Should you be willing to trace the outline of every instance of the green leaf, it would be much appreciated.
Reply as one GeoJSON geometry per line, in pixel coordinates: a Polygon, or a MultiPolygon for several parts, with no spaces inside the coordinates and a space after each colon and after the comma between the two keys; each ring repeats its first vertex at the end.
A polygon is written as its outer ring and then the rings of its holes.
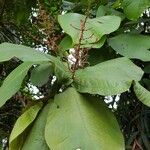
{"type": "Polygon", "coordinates": [[[6,43],[2,43],[4,44],[0,44],[0,62],[4,61],[8,61],[10,59],[14,57],[16,57],[23,61],[28,62],[33,62],[35,64],[40,64],[44,62],[50,62],[54,65],[52,65],[54,68],[54,72],[60,81],[61,80],[65,80],[69,78],[70,78],[71,74],[69,71],[69,70],[62,62],[59,58],[43,53],[39,51],[37,51],[29,47],[28,47],[21,45],[6,43]]]}
{"type": "Polygon", "coordinates": [[[50,61],[48,57],[47,59],[47,54],[43,53],[39,51],[37,51],[29,47],[28,47],[21,45],[14,44],[8,43],[3,43],[1,44],[0,45],[0,62],[7,61],[11,59],[12,58],[16,57],[21,60],[24,61],[36,62],[45,61],[50,61]]]}
{"type": "Polygon", "coordinates": [[[111,7],[112,6],[106,5],[107,6],[100,5],[97,11],[96,16],[97,17],[99,17],[107,15],[113,15],[118,16],[122,19],[120,20],[124,20],[125,16],[124,14],[119,11],[116,10],[111,7]]]}
{"type": "Polygon", "coordinates": [[[99,49],[90,49],[88,53],[89,57],[88,55],[88,60],[87,60],[91,67],[92,66],[102,62],[112,59],[114,55],[113,51],[114,53],[114,51],[109,50],[109,49],[104,46],[105,47],[103,47],[99,49]]]}
{"type": "Polygon", "coordinates": [[[102,36],[106,34],[111,34],[109,33],[113,32],[119,28],[121,20],[121,18],[117,16],[101,16],[103,17],[99,17],[92,19],[91,18],[88,22],[87,20],[87,24],[90,24],[87,26],[91,27],[92,33],[96,34],[97,35],[101,38],[102,36]]]}
{"type": "Polygon", "coordinates": [[[32,84],[36,86],[41,86],[47,83],[49,79],[49,76],[53,74],[53,72],[52,67],[50,63],[44,63],[36,67],[32,70],[31,77],[30,79],[32,84]]]}
{"type": "Polygon", "coordinates": [[[119,35],[109,39],[108,41],[110,46],[117,52],[120,54],[129,58],[135,58],[145,61],[150,61],[150,51],[148,50],[150,47],[150,38],[149,36],[134,34],[122,34],[120,35],[119,35]]]}
{"type": "Polygon", "coordinates": [[[79,92],[84,93],[96,94],[103,95],[114,95],[127,91],[130,87],[132,83],[133,80],[138,81],[140,80],[143,74],[143,71],[138,67],[132,63],[129,59],[123,57],[121,58],[120,58],[109,60],[105,62],[103,62],[94,66],[85,68],[86,69],[81,69],[76,71],[73,85],[79,92]]]}
{"type": "MultiPolygon", "coordinates": [[[[80,34],[80,30],[81,20],[84,21],[86,17],[83,15],[82,15],[75,13],[68,13],[64,15],[59,15],[58,18],[58,20],[62,28],[66,33],[70,35],[73,41],[73,45],[76,44],[80,43],[79,42],[80,34]]],[[[93,42],[97,41],[97,36],[95,35],[91,36],[92,34],[91,30],[88,29],[87,31],[87,24],[86,26],[83,39],[87,39],[86,40],[82,40],[82,44],[91,43],[95,43],[93,42]],[[91,37],[91,38],[88,37],[92,36],[91,37]]]]}
{"type": "Polygon", "coordinates": [[[62,62],[59,58],[53,57],[52,57],[49,55],[51,57],[51,61],[55,63],[53,63],[54,71],[54,72],[58,80],[58,81],[63,82],[69,81],[72,77],[72,75],[69,69],[68,70],[68,65],[62,62]]]}
{"type": "Polygon", "coordinates": [[[20,135],[30,126],[30,125],[35,119],[38,113],[42,106],[42,103],[37,103],[36,105],[32,106],[19,117],[15,124],[10,136],[9,143],[9,149],[12,150],[19,150],[21,148],[24,141],[22,142],[23,139],[20,140],[18,137],[22,138],[21,137],[20,135]],[[18,142],[22,141],[21,142],[21,143],[18,142]]]}
{"type": "Polygon", "coordinates": [[[21,149],[26,138],[30,131],[32,124],[28,126],[21,134],[16,137],[17,138],[13,140],[9,145],[9,150],[20,150],[21,149]]]}
{"type": "Polygon", "coordinates": [[[100,17],[105,15],[106,13],[106,7],[102,5],[101,4],[98,8],[97,12],[96,13],[96,17],[100,17]]]}
{"type": "Polygon", "coordinates": [[[100,40],[94,43],[90,43],[84,44],[82,46],[82,43],[80,47],[83,48],[89,47],[90,49],[95,48],[101,48],[104,44],[106,40],[106,36],[104,35],[100,40]]]}
{"type": "Polygon", "coordinates": [[[144,72],[146,73],[150,73],[150,64],[144,67],[144,72]]]}
{"type": "Polygon", "coordinates": [[[111,149],[118,150],[124,150],[124,144],[123,137],[120,131],[117,121],[112,113],[107,107],[102,100],[96,97],[82,95],[77,92],[74,88],[69,88],[61,94],[55,96],[53,105],[51,105],[45,129],[45,138],[47,143],[52,150],[75,150],[79,149],[84,150],[100,150],[98,149],[107,150],[111,149]]]}
{"type": "Polygon", "coordinates": [[[134,90],[137,97],[142,103],[150,107],[150,91],[147,90],[137,82],[135,82],[134,85],[134,90]]]}
{"type": "Polygon", "coordinates": [[[7,76],[2,85],[0,88],[0,107],[5,104],[5,102],[9,99],[19,90],[26,75],[28,71],[32,65],[34,63],[27,62],[25,63],[23,63],[15,69],[7,76]]]}
{"type": "MultiPolygon", "coordinates": [[[[85,28],[83,36],[81,43],[84,47],[88,47],[89,46],[85,44],[88,44],[97,43],[102,37],[103,35],[108,34],[117,30],[120,24],[121,19],[119,18],[121,17],[113,16],[104,16],[102,17],[101,17],[93,19],[87,19],[85,24],[85,28]]],[[[66,33],[70,35],[73,41],[73,45],[79,44],[79,40],[81,35],[81,25],[85,20],[86,16],[80,14],[74,13],[69,13],[67,14],[58,16],[58,20],[62,28],[66,33]]],[[[90,46],[91,48],[91,45],[90,46]]]]}
{"type": "MultiPolygon", "coordinates": [[[[59,48],[60,50],[59,49],[60,53],[64,52],[63,53],[67,50],[69,50],[69,49],[74,47],[72,41],[71,37],[69,36],[65,36],[65,37],[61,42],[59,46],[59,48]]],[[[106,36],[103,36],[100,40],[94,43],[90,43],[82,44],[79,46],[82,48],[90,47],[91,48],[99,48],[103,46],[106,40],[106,36]]]]}
{"type": "Polygon", "coordinates": [[[50,103],[46,105],[35,121],[33,127],[32,125],[32,130],[31,128],[30,132],[27,137],[22,148],[22,150],[49,150],[49,148],[46,143],[45,140],[44,134],[45,128],[47,117],[49,110],[49,106],[50,108],[51,103],[50,103]]]}
{"type": "Polygon", "coordinates": [[[122,6],[123,6],[124,13],[126,14],[127,18],[133,20],[137,20],[143,12],[143,11],[149,7],[150,7],[150,1],[148,0],[123,0],[122,6]]]}
{"type": "Polygon", "coordinates": [[[144,78],[143,77],[142,81],[147,90],[149,90],[150,92],[150,79],[144,78]]]}
{"type": "Polygon", "coordinates": [[[72,41],[71,37],[67,35],[67,36],[64,37],[60,43],[59,46],[60,51],[64,51],[63,52],[67,50],[68,50],[73,47],[72,45],[72,41]]]}

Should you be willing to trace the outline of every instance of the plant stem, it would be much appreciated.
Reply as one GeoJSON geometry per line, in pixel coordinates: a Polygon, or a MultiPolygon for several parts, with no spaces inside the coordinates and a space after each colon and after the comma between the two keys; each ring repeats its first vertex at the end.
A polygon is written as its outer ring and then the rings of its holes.
{"type": "Polygon", "coordinates": [[[81,43],[83,39],[83,35],[85,30],[85,26],[87,19],[87,15],[84,20],[85,21],[81,20],[80,23],[80,31],[79,42],[75,48],[75,57],[76,61],[74,65],[73,66],[72,70],[73,74],[72,78],[76,77],[75,76],[75,72],[78,68],[79,64],[81,58],[80,58],[81,44],[81,43]]]}

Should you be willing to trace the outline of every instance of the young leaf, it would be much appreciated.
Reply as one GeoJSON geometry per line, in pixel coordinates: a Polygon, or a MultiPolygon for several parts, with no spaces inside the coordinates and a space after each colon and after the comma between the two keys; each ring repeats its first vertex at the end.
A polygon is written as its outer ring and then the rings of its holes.
{"type": "Polygon", "coordinates": [[[150,107],[150,91],[147,90],[137,82],[134,82],[134,90],[137,97],[142,103],[150,107]]]}
{"type": "Polygon", "coordinates": [[[19,147],[23,146],[20,144],[22,143],[18,143],[19,138],[18,140],[18,138],[29,126],[35,119],[38,113],[42,106],[42,103],[37,103],[36,105],[32,106],[19,117],[15,124],[10,136],[9,143],[9,149],[12,150],[19,150],[19,147]]]}
{"type": "Polygon", "coordinates": [[[0,97],[1,95],[0,102],[0,107],[5,104],[5,102],[9,99],[20,89],[22,82],[31,66],[33,65],[33,63],[25,62],[27,63],[23,63],[15,69],[7,76],[2,85],[0,88],[0,97]]]}
{"type": "Polygon", "coordinates": [[[45,129],[45,138],[47,143],[52,150],[75,150],[79,149],[84,150],[100,150],[98,149],[107,150],[111,149],[118,150],[124,150],[124,141],[117,122],[113,114],[107,107],[102,100],[96,97],[82,95],[77,92],[74,88],[69,88],[64,92],[55,96],[54,103],[50,107],[47,121],[45,129]]]}
{"type": "Polygon", "coordinates": [[[43,53],[39,51],[37,51],[32,48],[26,46],[14,44],[8,43],[4,43],[0,44],[0,62],[7,61],[11,59],[12,58],[16,57],[21,60],[23,61],[34,62],[49,61],[50,61],[48,57],[47,59],[47,54],[43,53]]]}
{"type": "Polygon", "coordinates": [[[31,130],[26,139],[24,142],[22,149],[23,150],[50,150],[46,143],[44,135],[45,128],[47,117],[51,103],[49,103],[49,105],[48,103],[40,113],[36,120],[35,119],[34,125],[33,125],[31,130]]]}
{"type": "Polygon", "coordinates": [[[131,19],[132,20],[137,20],[143,12],[143,11],[149,7],[150,7],[150,1],[148,0],[123,0],[122,6],[123,6],[124,13],[126,14],[127,18],[131,19]]]}
{"type": "Polygon", "coordinates": [[[149,36],[134,34],[123,34],[116,36],[108,40],[109,44],[114,50],[120,54],[129,58],[135,58],[145,61],[150,61],[150,51],[148,50],[150,47],[150,38],[149,36]]]}
{"type": "Polygon", "coordinates": [[[49,79],[49,76],[53,74],[53,70],[51,64],[49,63],[44,63],[36,67],[32,70],[31,76],[30,80],[31,78],[31,83],[36,86],[41,86],[47,83],[49,79]]]}
{"type": "Polygon", "coordinates": [[[114,95],[127,91],[130,87],[132,83],[133,80],[138,81],[140,80],[143,74],[143,71],[138,67],[132,63],[129,59],[123,57],[121,58],[114,59],[104,62],[103,62],[94,66],[85,68],[86,69],[81,69],[76,71],[74,82],[73,84],[74,86],[79,92],[84,93],[96,94],[103,95],[114,95]]]}

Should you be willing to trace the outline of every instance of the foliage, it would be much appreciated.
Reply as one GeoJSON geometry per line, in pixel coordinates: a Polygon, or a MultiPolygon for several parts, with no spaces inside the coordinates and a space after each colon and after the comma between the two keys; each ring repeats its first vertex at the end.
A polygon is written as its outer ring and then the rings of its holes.
{"type": "Polygon", "coordinates": [[[48,145],[51,149],[74,149],[81,148],[89,150],[92,149],[100,149],[98,148],[107,149],[111,149],[112,145],[116,149],[124,149],[124,142],[117,123],[112,113],[106,106],[101,99],[87,95],[83,95],[78,93],[74,88],[69,88],[64,92],[55,96],[54,101],[50,108],[45,129],[45,138],[48,145]],[[61,128],[59,127],[60,123],[62,126],[61,128]]]}
{"type": "Polygon", "coordinates": [[[56,150],[69,149],[92,149],[97,150],[102,149],[111,150],[113,146],[114,150],[133,149],[149,149],[149,119],[144,119],[149,117],[146,112],[150,113],[148,106],[150,106],[150,68],[150,55],[149,32],[147,24],[148,17],[146,9],[150,7],[150,0],[115,0],[97,0],[80,1],[76,0],[72,1],[50,1],[46,0],[32,1],[24,0],[23,4],[18,1],[8,1],[1,0],[0,4],[2,4],[1,19],[2,24],[0,30],[1,35],[0,42],[5,42],[0,45],[0,61],[2,65],[8,62],[13,62],[17,67],[4,72],[7,75],[1,77],[0,98],[0,106],[3,106],[9,99],[14,98],[20,100],[24,106],[23,113],[16,122],[9,138],[9,150],[15,150],[19,149],[28,150],[34,150],[38,148],[45,150],[51,149],[56,150]],[[36,96],[43,96],[36,101],[29,85],[33,85],[37,87],[39,91],[36,96]],[[109,111],[109,107],[113,106],[118,95],[121,95],[116,107],[109,111]],[[109,95],[113,100],[110,104],[105,100],[109,95]],[[132,124],[135,120],[139,123],[136,126],[132,124]],[[141,111],[144,115],[139,117],[141,111]],[[42,49],[43,52],[34,49],[42,49]],[[142,127],[142,132],[138,127],[142,127]],[[127,121],[129,118],[129,126],[127,121]]]}

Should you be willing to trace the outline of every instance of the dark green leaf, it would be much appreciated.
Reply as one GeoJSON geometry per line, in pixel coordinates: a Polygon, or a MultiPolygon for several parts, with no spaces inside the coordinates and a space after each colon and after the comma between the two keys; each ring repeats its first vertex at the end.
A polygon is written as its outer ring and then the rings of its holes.
{"type": "Polygon", "coordinates": [[[144,68],[144,72],[146,73],[150,73],[150,64],[145,67],[144,68]]]}
{"type": "Polygon", "coordinates": [[[93,49],[89,50],[88,55],[89,53],[88,59],[88,63],[89,61],[90,66],[96,65],[97,64],[108,60],[114,57],[112,56],[114,55],[112,51],[109,51],[109,49],[105,47],[103,47],[99,49],[93,49]]]}
{"type": "Polygon", "coordinates": [[[47,83],[49,79],[49,76],[53,74],[53,70],[51,64],[49,63],[44,63],[36,67],[32,70],[31,76],[30,80],[31,78],[31,83],[36,86],[41,86],[47,83]]]}
{"type": "Polygon", "coordinates": [[[144,78],[142,80],[145,86],[149,91],[150,89],[150,79],[144,78]]]}

